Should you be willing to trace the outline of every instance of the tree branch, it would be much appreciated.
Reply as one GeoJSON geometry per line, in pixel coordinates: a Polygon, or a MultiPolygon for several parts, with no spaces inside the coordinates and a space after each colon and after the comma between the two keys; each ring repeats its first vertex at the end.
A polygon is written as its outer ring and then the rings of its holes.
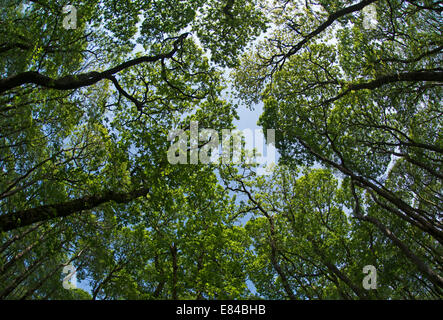
{"type": "Polygon", "coordinates": [[[137,198],[145,195],[149,192],[150,188],[143,188],[125,193],[110,191],[106,191],[101,194],[92,195],[77,199],[68,201],[61,203],[49,205],[45,205],[38,207],[14,212],[2,215],[0,215],[0,232],[8,231],[32,224],[32,223],[50,220],[59,217],[65,217],[77,212],[92,209],[104,203],[112,201],[119,203],[127,203],[137,198]]]}

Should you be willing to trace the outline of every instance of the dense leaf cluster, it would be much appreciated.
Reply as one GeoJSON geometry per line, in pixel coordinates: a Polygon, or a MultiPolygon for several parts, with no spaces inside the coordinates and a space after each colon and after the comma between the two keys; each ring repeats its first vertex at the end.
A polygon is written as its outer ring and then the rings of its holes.
{"type": "Polygon", "coordinates": [[[89,1],[41,0],[0,0],[0,299],[438,299],[443,297],[443,213],[442,48],[442,3],[437,1],[395,0],[323,0],[319,1],[187,0],[93,0],[89,1]],[[178,128],[188,132],[190,121],[198,121],[201,128],[232,129],[238,103],[264,103],[259,123],[265,129],[276,129],[276,145],[281,157],[272,175],[259,177],[249,165],[172,165],[167,161],[168,133],[178,128]],[[74,265],[81,288],[70,290],[63,289],[63,266],[74,265]],[[365,265],[377,267],[377,290],[365,290],[362,285],[365,265]],[[63,29],[63,7],[68,4],[77,8],[77,29],[63,29]],[[370,29],[365,25],[364,8],[375,7],[376,23],[370,29]]]}

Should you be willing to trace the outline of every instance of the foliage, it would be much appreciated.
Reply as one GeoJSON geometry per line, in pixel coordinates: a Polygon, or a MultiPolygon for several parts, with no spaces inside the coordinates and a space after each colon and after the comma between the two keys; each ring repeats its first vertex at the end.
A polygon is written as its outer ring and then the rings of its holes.
{"type": "Polygon", "coordinates": [[[0,299],[437,299],[443,296],[442,156],[443,146],[441,96],[442,70],[441,3],[411,0],[307,1],[198,0],[194,1],[132,0],[55,1],[43,0],[2,0],[0,6],[0,299]],[[167,161],[168,133],[178,128],[190,133],[189,121],[198,121],[200,128],[233,129],[237,103],[264,102],[264,110],[259,123],[264,129],[276,129],[276,145],[282,158],[271,176],[257,176],[253,167],[242,165],[172,165],[167,161]],[[379,278],[377,291],[362,288],[364,265],[376,266],[379,278]],[[74,264],[81,287],[71,290],[63,289],[63,267],[74,264]],[[77,9],[77,29],[63,29],[63,7],[69,3],[77,9]],[[363,8],[374,4],[378,23],[372,28],[365,28],[363,8]],[[227,89],[235,89],[236,100],[227,97],[227,89]],[[233,83],[225,78],[231,72],[233,83]]]}

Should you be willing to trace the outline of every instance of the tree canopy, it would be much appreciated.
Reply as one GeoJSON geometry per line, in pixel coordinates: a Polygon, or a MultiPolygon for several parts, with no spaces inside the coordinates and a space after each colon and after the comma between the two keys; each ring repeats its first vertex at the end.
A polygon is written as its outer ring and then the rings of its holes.
{"type": "MultiPolygon", "coordinates": [[[[0,0],[0,299],[443,299],[443,160],[442,95],[443,3],[430,0],[254,0],[90,0],[0,0]],[[200,128],[234,129],[239,106],[250,106],[264,104],[258,125],[265,129],[275,129],[279,162],[270,175],[259,175],[253,164],[170,164],[167,157],[171,132],[178,129],[190,135],[190,121],[198,121],[200,128]],[[63,268],[73,264],[82,287],[65,290],[63,268]],[[362,285],[364,266],[374,266],[377,272],[377,288],[369,290],[362,285]],[[67,4],[75,8],[76,28],[64,27],[67,4]],[[367,23],[368,8],[372,8],[371,25],[367,23]]],[[[196,147],[202,151],[207,140],[196,147]]],[[[187,156],[194,151],[187,145],[187,156]]]]}

